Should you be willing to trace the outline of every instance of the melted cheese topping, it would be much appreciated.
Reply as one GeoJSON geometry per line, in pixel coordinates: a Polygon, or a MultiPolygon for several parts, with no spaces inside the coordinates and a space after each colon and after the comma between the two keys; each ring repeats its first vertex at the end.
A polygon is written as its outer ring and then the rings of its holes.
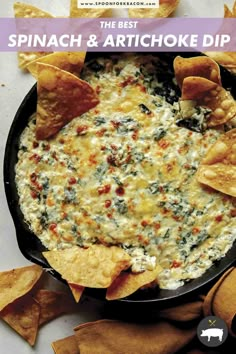
{"type": "MultiPolygon", "coordinates": [[[[165,66],[157,57],[127,54],[88,63],[83,72],[83,77],[99,92],[100,104],[82,116],[75,119],[61,130],[54,138],[48,141],[35,141],[35,118],[33,117],[21,137],[19,155],[19,160],[16,166],[16,179],[22,212],[31,229],[48,249],[56,249],[68,247],[72,245],[87,246],[93,243],[99,242],[109,245],[114,244],[124,248],[132,258],[132,271],[137,272],[154,268],[157,263],[164,269],[158,276],[158,283],[161,288],[173,289],[183,285],[186,280],[198,277],[208,269],[214,261],[224,256],[236,238],[235,227],[235,210],[234,199],[200,185],[195,178],[195,173],[200,162],[209,147],[224,130],[210,129],[203,133],[194,132],[176,125],[173,106],[160,95],[166,93],[166,85],[158,81],[159,71],[167,70],[165,66]]],[[[175,94],[170,88],[168,92],[170,96],[175,94]]]]}

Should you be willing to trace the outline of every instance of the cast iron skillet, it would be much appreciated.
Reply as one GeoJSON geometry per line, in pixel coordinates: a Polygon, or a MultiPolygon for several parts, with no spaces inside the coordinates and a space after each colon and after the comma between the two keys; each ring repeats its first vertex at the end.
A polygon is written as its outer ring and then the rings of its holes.
{"type": "MultiPolygon", "coordinates": [[[[24,221],[23,215],[19,206],[19,201],[15,181],[15,166],[17,159],[19,140],[21,134],[28,122],[29,117],[35,112],[37,98],[36,85],[34,85],[22,102],[14,118],[8,137],[5,150],[4,163],[4,179],[5,191],[9,208],[14,222],[18,244],[22,253],[27,259],[48,269],[51,274],[58,279],[62,280],[58,273],[52,270],[42,254],[45,248],[34,234],[30,230],[28,226],[24,221]]],[[[113,302],[126,308],[133,309],[137,308],[140,314],[140,309],[153,309],[153,305],[156,307],[177,303],[194,294],[200,291],[218,277],[224,271],[232,265],[236,259],[236,243],[228,252],[226,256],[216,263],[200,277],[187,283],[183,286],[175,290],[161,290],[157,288],[149,290],[138,291],[128,298],[113,302]]],[[[236,98],[236,78],[223,68],[221,68],[222,82],[224,87],[230,90],[233,96],[236,98]]],[[[179,55],[189,57],[200,55],[200,53],[155,53],[168,63],[169,71],[173,71],[172,67],[174,56],[179,55]]],[[[87,293],[98,298],[104,298],[104,291],[91,289],[87,293]]],[[[86,59],[93,59],[99,56],[112,55],[105,53],[90,53],[86,59]]]]}

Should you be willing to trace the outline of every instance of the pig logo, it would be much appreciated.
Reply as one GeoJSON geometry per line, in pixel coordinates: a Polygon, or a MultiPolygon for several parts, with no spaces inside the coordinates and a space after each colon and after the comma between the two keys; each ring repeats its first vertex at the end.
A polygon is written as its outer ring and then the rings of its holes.
{"type": "Polygon", "coordinates": [[[214,316],[209,316],[205,318],[199,323],[197,330],[197,334],[200,341],[200,342],[209,347],[215,347],[219,346],[224,343],[224,342],[227,338],[228,334],[228,329],[226,324],[221,318],[214,316]]]}
{"type": "Polygon", "coordinates": [[[211,339],[211,337],[218,337],[220,342],[222,342],[223,336],[223,329],[215,328],[208,328],[210,329],[202,330],[202,332],[200,336],[203,337],[207,337],[208,339],[208,343],[211,339]]]}

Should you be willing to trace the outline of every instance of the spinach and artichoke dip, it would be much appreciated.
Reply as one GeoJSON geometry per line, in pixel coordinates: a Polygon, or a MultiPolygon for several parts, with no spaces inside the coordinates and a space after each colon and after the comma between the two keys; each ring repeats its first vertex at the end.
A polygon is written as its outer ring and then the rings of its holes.
{"type": "Polygon", "coordinates": [[[157,263],[163,268],[157,279],[160,288],[173,289],[177,288],[189,280],[201,276],[214,262],[222,257],[232,245],[236,237],[236,206],[233,198],[199,184],[195,178],[195,173],[201,160],[208,149],[224,131],[225,127],[214,129],[190,129],[176,123],[176,89],[167,64],[154,55],[144,55],[124,54],[93,60],[87,63],[83,69],[82,78],[88,81],[96,90],[101,102],[93,109],[72,121],[61,130],[54,138],[47,141],[35,141],[35,117],[33,116],[21,136],[16,173],[16,180],[20,201],[20,205],[26,221],[31,229],[49,250],[66,248],[72,245],[88,246],[94,243],[101,243],[107,245],[117,245],[125,249],[132,258],[132,272],[138,272],[153,269],[157,263]]]}

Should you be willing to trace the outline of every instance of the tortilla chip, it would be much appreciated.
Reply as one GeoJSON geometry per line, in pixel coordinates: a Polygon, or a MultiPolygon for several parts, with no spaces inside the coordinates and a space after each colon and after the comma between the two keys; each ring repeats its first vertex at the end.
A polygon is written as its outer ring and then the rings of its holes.
{"type": "Polygon", "coordinates": [[[34,300],[39,304],[40,308],[40,313],[39,324],[40,326],[50,321],[55,318],[59,317],[62,314],[71,312],[76,309],[75,308],[75,303],[72,297],[65,293],[47,290],[45,289],[40,289],[34,296],[34,300]]]}
{"type": "Polygon", "coordinates": [[[69,283],[86,287],[97,288],[107,288],[120,273],[123,270],[127,268],[130,264],[130,256],[125,251],[120,248],[115,246],[107,247],[103,245],[97,245],[95,244],[86,249],[75,246],[68,249],[43,252],[44,256],[52,267],[69,283]]]}
{"type": "Polygon", "coordinates": [[[233,16],[236,17],[236,0],[233,5],[232,12],[233,16]]]}
{"type": "Polygon", "coordinates": [[[49,64],[71,73],[76,76],[80,76],[79,75],[82,69],[84,63],[86,52],[56,52],[51,54],[50,54],[43,57],[35,60],[31,62],[27,65],[27,68],[33,76],[37,79],[38,75],[37,68],[37,64],[40,63],[49,64]]]}
{"type": "Polygon", "coordinates": [[[28,266],[15,269],[8,271],[0,272],[0,311],[4,309],[8,305],[29,292],[40,278],[43,272],[43,270],[40,266],[34,265],[32,266],[28,266]]]}
{"type": "Polygon", "coordinates": [[[51,344],[55,354],[79,354],[79,350],[78,348],[76,339],[74,335],[67,337],[56,341],[51,344]]]}
{"type": "Polygon", "coordinates": [[[151,18],[168,17],[171,13],[175,11],[179,3],[179,0],[160,0],[158,8],[136,8],[128,9],[128,13],[129,17],[136,18],[151,18]]]}
{"type": "Polygon", "coordinates": [[[231,12],[226,4],[224,4],[224,18],[232,18],[233,17],[233,13],[231,12]]]}
{"type": "Polygon", "coordinates": [[[205,52],[205,54],[213,59],[228,70],[233,73],[236,74],[236,53],[234,52],[205,52]]]}
{"type": "Polygon", "coordinates": [[[13,4],[14,12],[16,18],[52,18],[53,16],[47,12],[29,4],[18,2],[17,2],[13,4]]]}
{"type": "Polygon", "coordinates": [[[35,302],[31,296],[27,296],[19,301],[15,301],[14,303],[10,304],[6,307],[0,313],[0,317],[7,323],[21,336],[32,346],[35,344],[36,339],[38,331],[39,320],[40,312],[40,306],[35,302]]]}
{"type": "MultiPolygon", "coordinates": [[[[17,2],[13,4],[15,18],[52,18],[54,17],[50,14],[34,6],[27,4],[19,2],[17,2]]],[[[48,52],[18,52],[18,64],[19,68],[24,69],[25,69],[28,64],[32,61],[42,57],[48,54],[48,52]]]]}
{"type": "Polygon", "coordinates": [[[45,52],[19,52],[17,53],[18,61],[18,67],[21,69],[27,69],[28,64],[49,54],[45,52]]]}
{"type": "Polygon", "coordinates": [[[82,80],[70,73],[48,64],[38,63],[38,79],[37,88],[38,96],[36,122],[36,135],[37,139],[46,139],[56,134],[60,129],[74,118],[79,116],[86,112],[97,105],[99,101],[96,93],[93,89],[87,82],[82,80]]]}
{"type": "Polygon", "coordinates": [[[201,165],[198,170],[196,175],[198,182],[199,182],[208,186],[223,193],[236,197],[236,166],[229,166],[226,168],[225,164],[221,163],[217,163],[209,166],[207,165],[201,165]]]}
{"type": "Polygon", "coordinates": [[[226,133],[221,135],[219,139],[211,146],[206,155],[202,160],[202,164],[208,165],[212,165],[219,162],[223,162],[224,164],[231,165],[236,165],[236,129],[232,129],[226,133]]]}
{"type": "Polygon", "coordinates": [[[224,4],[224,18],[235,18],[236,16],[236,1],[235,1],[232,8],[232,12],[226,4],[224,4]]]}
{"type": "Polygon", "coordinates": [[[70,283],[68,284],[69,286],[71,291],[76,302],[78,303],[81,297],[84,290],[84,287],[70,283]]]}
{"type": "Polygon", "coordinates": [[[211,127],[223,124],[235,117],[236,113],[236,103],[230,93],[222,87],[211,81],[201,77],[194,77],[190,76],[185,78],[183,82],[181,100],[195,100],[197,105],[198,106],[207,107],[212,111],[209,115],[207,126],[211,127]]]}
{"type": "Polygon", "coordinates": [[[206,56],[200,56],[188,58],[184,58],[177,56],[174,60],[173,64],[174,66],[175,76],[178,84],[181,89],[184,78],[191,76],[203,77],[220,85],[221,85],[220,69],[218,64],[210,58],[206,56]]]}
{"type": "Polygon", "coordinates": [[[216,142],[208,151],[206,156],[203,160],[197,172],[196,176],[198,181],[224,193],[232,196],[236,197],[236,129],[233,129],[221,136],[216,142]]]}
{"type": "Polygon", "coordinates": [[[106,299],[109,300],[113,300],[126,297],[133,293],[137,290],[141,288],[141,287],[150,283],[157,279],[157,276],[161,269],[158,267],[153,270],[147,270],[141,273],[128,273],[124,272],[119,275],[110,286],[107,290],[106,295],[106,299]]]}
{"type": "Polygon", "coordinates": [[[186,77],[183,81],[182,90],[181,100],[193,100],[197,101],[198,100],[203,99],[208,92],[217,88],[217,84],[211,81],[201,77],[196,76],[188,76],[190,77],[186,77]]]}
{"type": "Polygon", "coordinates": [[[78,1],[76,0],[71,0],[70,3],[70,18],[101,18],[112,17],[112,9],[106,8],[100,8],[102,9],[97,8],[93,8],[89,9],[85,8],[78,8],[77,3],[78,5],[78,1]]]}

